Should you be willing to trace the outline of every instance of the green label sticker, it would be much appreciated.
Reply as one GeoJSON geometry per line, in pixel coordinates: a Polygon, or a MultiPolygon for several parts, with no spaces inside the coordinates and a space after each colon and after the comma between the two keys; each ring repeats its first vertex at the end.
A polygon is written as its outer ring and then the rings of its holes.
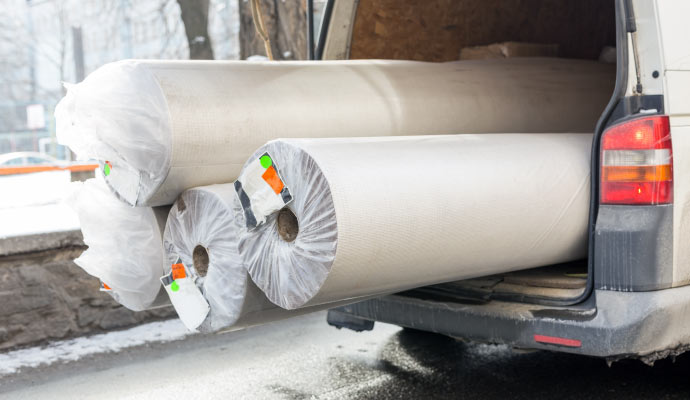
{"type": "Polygon", "coordinates": [[[170,287],[173,292],[175,292],[179,290],[179,286],[177,282],[175,281],[174,280],[171,284],[171,287],[170,287]]]}
{"type": "Polygon", "coordinates": [[[267,169],[268,168],[272,166],[272,161],[271,157],[267,155],[263,155],[260,159],[260,163],[262,167],[267,169]]]}
{"type": "Polygon", "coordinates": [[[106,161],[106,162],[103,169],[104,171],[104,175],[107,176],[110,174],[111,170],[111,165],[110,163],[106,161]]]}

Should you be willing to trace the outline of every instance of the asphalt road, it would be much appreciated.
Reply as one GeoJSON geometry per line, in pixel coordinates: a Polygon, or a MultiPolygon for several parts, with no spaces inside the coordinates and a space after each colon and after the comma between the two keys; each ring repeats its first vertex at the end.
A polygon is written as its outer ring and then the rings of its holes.
{"type": "Polygon", "coordinates": [[[219,335],[195,335],[179,341],[152,344],[131,348],[115,353],[92,356],[76,361],[31,369],[0,379],[0,399],[11,399],[266,399],[531,399],[690,399],[690,357],[681,356],[674,362],[664,360],[651,367],[636,361],[618,362],[609,367],[603,360],[548,352],[520,352],[501,346],[462,343],[442,336],[404,330],[387,324],[377,324],[372,332],[355,333],[326,326],[324,312],[301,317],[243,331],[219,335]]]}

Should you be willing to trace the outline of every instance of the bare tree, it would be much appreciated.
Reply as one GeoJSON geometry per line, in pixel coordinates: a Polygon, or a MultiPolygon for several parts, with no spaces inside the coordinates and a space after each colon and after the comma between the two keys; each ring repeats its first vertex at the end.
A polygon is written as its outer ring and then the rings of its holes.
{"type": "MultiPolygon", "coordinates": [[[[38,91],[32,70],[33,64],[30,56],[33,49],[30,32],[27,28],[27,15],[24,11],[24,4],[15,1],[11,6],[0,8],[0,132],[12,132],[25,130],[26,120],[23,110],[26,104],[34,99],[38,91]]],[[[0,152],[9,151],[8,144],[4,139],[0,145],[0,152]]]]}
{"type": "MultiPolygon", "coordinates": [[[[307,31],[305,0],[292,0],[288,1],[274,0],[260,0],[259,4],[262,10],[265,26],[270,39],[272,52],[275,59],[283,60],[298,59],[306,59],[307,53],[306,35],[307,31]]],[[[256,33],[252,16],[250,2],[245,0],[239,0],[240,14],[240,56],[243,60],[252,55],[265,55],[264,43],[256,33]]]]}
{"type": "MultiPolygon", "coordinates": [[[[29,97],[30,74],[27,67],[30,63],[28,50],[23,44],[27,33],[24,25],[20,23],[21,19],[17,16],[13,7],[9,7],[0,9],[0,89],[2,93],[3,103],[13,103],[20,99],[24,100],[29,97]],[[21,40],[16,40],[18,35],[21,40]]],[[[3,118],[0,122],[0,126],[7,121],[3,118]]]]}
{"type": "Polygon", "coordinates": [[[182,20],[184,25],[189,47],[189,59],[214,59],[212,46],[208,31],[209,0],[176,0],[180,7],[182,20]]]}
{"type": "MultiPolygon", "coordinates": [[[[58,49],[57,47],[58,53],[56,58],[56,62],[59,72],[59,78],[61,82],[65,81],[65,68],[67,52],[67,42],[69,26],[68,27],[67,17],[64,4],[63,2],[55,2],[54,4],[56,16],[58,19],[58,49]]],[[[65,88],[61,87],[62,95],[66,94],[65,88]]]]}
{"type": "Polygon", "coordinates": [[[177,35],[179,30],[183,28],[181,19],[175,18],[169,18],[171,3],[174,4],[176,0],[161,0],[159,5],[156,10],[158,19],[160,20],[163,31],[162,37],[163,37],[162,45],[158,56],[161,58],[169,58],[169,51],[172,51],[173,58],[182,58],[182,51],[181,46],[173,47],[171,50],[171,45],[173,45],[173,40],[177,35]]]}

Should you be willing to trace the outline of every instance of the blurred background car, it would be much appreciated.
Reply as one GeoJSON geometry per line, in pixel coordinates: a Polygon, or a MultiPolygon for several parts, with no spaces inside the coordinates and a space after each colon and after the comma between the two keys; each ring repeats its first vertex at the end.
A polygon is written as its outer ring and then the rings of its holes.
{"type": "Polygon", "coordinates": [[[93,171],[99,166],[91,162],[79,162],[60,160],[47,154],[36,152],[11,152],[13,153],[0,154],[0,175],[11,175],[32,173],[54,171],[66,170],[70,171],[73,176],[73,180],[83,180],[93,176],[93,171]]]}
{"type": "Polygon", "coordinates": [[[49,155],[36,152],[14,152],[12,153],[0,154],[0,167],[10,167],[33,166],[48,165],[65,167],[69,165],[69,162],[63,160],[59,160],[49,155]]]}

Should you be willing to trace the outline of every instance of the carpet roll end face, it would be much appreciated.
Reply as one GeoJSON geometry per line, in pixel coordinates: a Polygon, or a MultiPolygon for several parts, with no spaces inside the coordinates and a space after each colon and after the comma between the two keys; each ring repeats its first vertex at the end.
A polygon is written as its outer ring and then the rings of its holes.
{"type": "Polygon", "coordinates": [[[232,184],[220,184],[189,189],[181,195],[171,209],[164,233],[164,243],[168,264],[162,281],[174,305],[184,290],[192,291],[195,287],[199,295],[194,294],[195,299],[185,299],[190,305],[181,304],[175,307],[179,316],[189,328],[207,332],[234,327],[241,322],[240,319],[256,306],[255,299],[249,299],[249,280],[246,268],[239,258],[237,248],[240,234],[243,229],[241,214],[241,208],[232,184]],[[196,286],[185,289],[185,279],[191,276],[196,286]],[[209,308],[206,312],[202,306],[199,296],[209,308]]]}
{"type": "Polygon", "coordinates": [[[120,199],[131,205],[169,205],[172,201],[153,204],[147,201],[156,191],[167,175],[171,158],[172,143],[170,139],[172,128],[167,100],[157,78],[144,62],[133,60],[125,60],[107,64],[93,72],[81,83],[66,86],[67,93],[55,109],[56,131],[59,143],[67,146],[81,159],[91,159],[99,162],[101,173],[107,183],[120,199]]]}
{"type": "Polygon", "coordinates": [[[254,282],[266,295],[271,302],[285,309],[291,310],[299,308],[318,290],[329,272],[329,263],[334,259],[337,242],[337,232],[329,188],[319,168],[308,155],[299,148],[280,141],[272,141],[256,152],[247,162],[234,186],[242,205],[245,224],[248,228],[243,232],[238,249],[242,260],[254,282]],[[275,169],[275,177],[271,168],[275,169]]]}
{"type": "Polygon", "coordinates": [[[75,211],[79,218],[81,229],[87,249],[74,262],[91,275],[101,279],[101,290],[129,309],[139,311],[152,307],[160,290],[160,283],[158,279],[163,272],[164,258],[160,222],[165,219],[167,208],[158,210],[148,207],[132,207],[119,200],[100,177],[84,181],[71,183],[71,192],[66,199],[66,203],[75,211]]]}

